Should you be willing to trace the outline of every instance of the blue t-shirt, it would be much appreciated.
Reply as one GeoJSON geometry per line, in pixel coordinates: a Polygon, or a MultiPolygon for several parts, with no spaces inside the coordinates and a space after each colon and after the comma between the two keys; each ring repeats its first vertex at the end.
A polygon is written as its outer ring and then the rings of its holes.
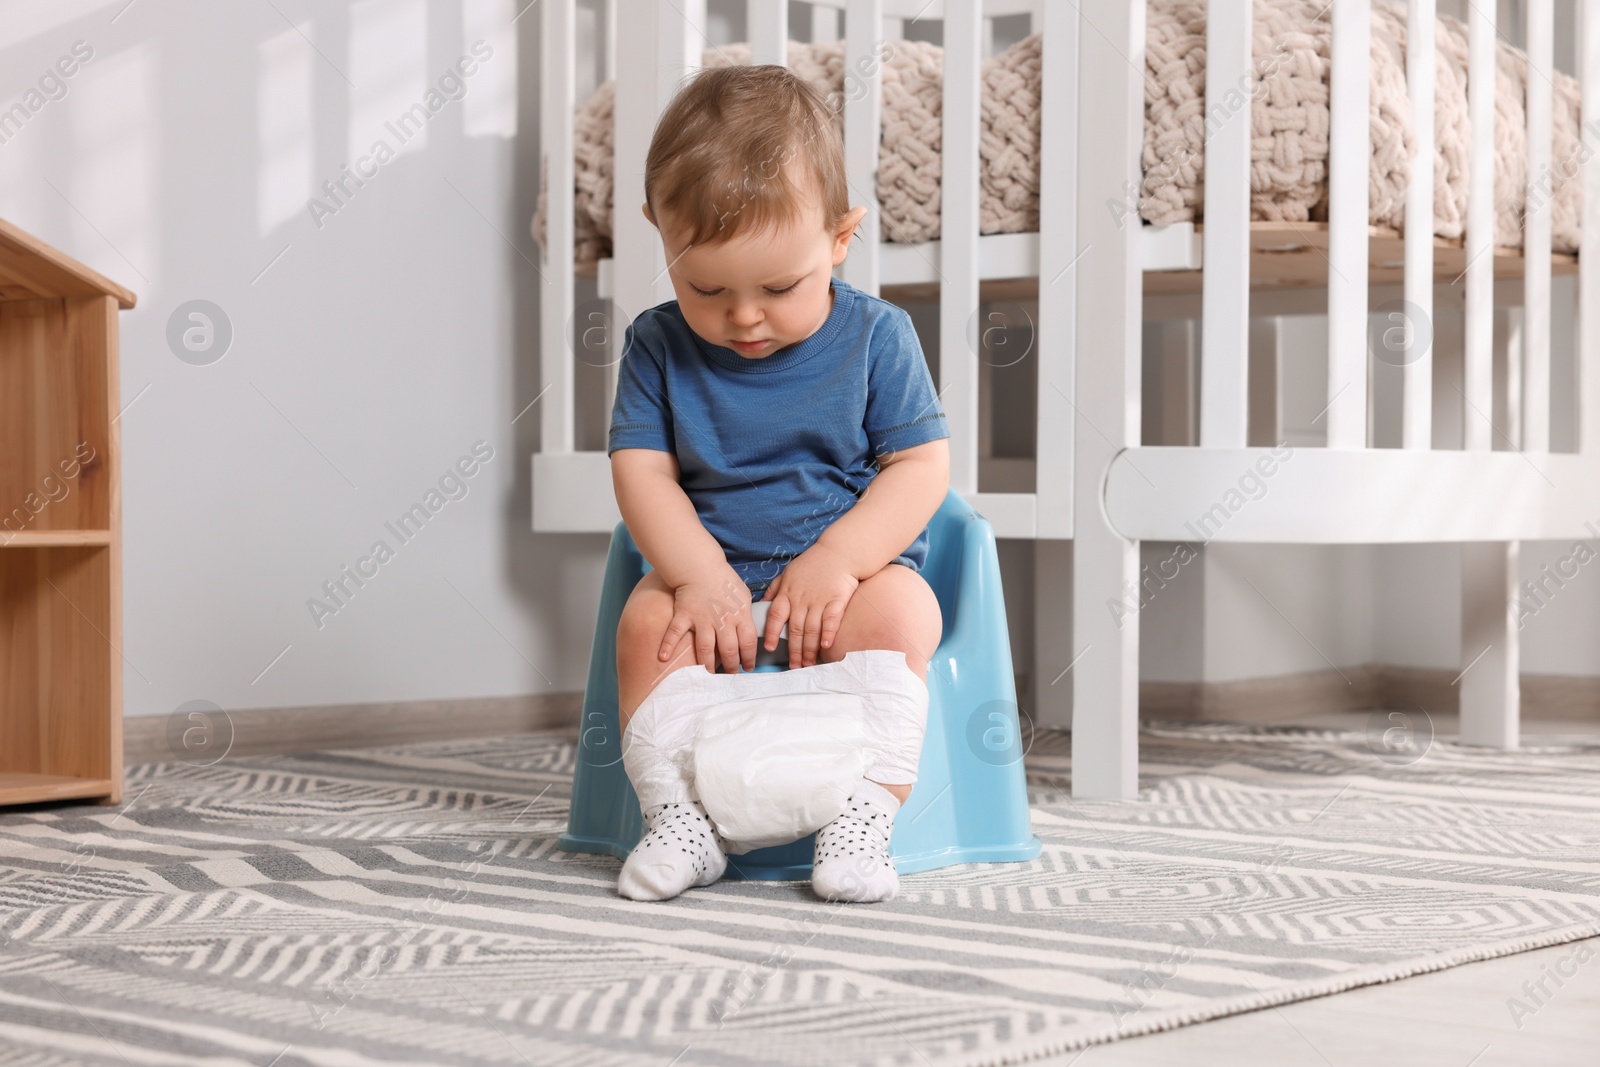
{"type": "MultiPolygon", "coordinates": [[[[810,547],[828,526],[851,508],[879,469],[876,456],[951,436],[911,318],[903,309],[833,278],[833,306],[826,323],[808,338],[756,360],[702,339],[688,326],[675,299],[641,313],[627,329],[606,451],[638,447],[675,453],[681,484],[703,524],[758,601],[789,560],[810,547]]],[[[926,526],[896,560],[920,572],[926,559],[928,538],[926,526]]]]}

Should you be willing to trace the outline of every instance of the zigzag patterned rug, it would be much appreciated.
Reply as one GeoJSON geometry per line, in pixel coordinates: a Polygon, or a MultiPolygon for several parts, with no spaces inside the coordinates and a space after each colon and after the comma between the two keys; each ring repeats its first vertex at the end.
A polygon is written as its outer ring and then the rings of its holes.
{"type": "Polygon", "coordinates": [[[1376,757],[1358,732],[1176,725],[1144,731],[1141,797],[1126,803],[1071,800],[1067,735],[1041,731],[1026,759],[1041,857],[1025,864],[957,867],[903,878],[900,897],[880,905],[822,904],[804,883],[723,882],[662,904],[627,902],[614,894],[617,860],[554,850],[565,819],[575,746],[570,732],[227,761],[207,768],[176,762],[131,767],[125,810],[66,804],[0,814],[0,1065],[44,1064],[379,1065],[1000,1064],[1600,933],[1600,747],[1577,745],[1500,754],[1437,743],[1419,763],[1398,767],[1376,757]]]}

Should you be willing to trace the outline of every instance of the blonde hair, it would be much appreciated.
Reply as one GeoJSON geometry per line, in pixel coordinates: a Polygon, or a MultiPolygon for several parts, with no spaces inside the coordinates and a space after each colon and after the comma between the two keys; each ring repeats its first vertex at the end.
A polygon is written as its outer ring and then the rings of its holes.
{"type": "Polygon", "coordinates": [[[702,69],[674,96],[659,119],[647,154],[644,180],[646,201],[659,230],[666,221],[692,245],[720,244],[738,235],[801,219],[810,199],[820,193],[826,232],[833,234],[850,210],[844,167],[841,116],[820,91],[781,65],[744,65],[702,69]]]}

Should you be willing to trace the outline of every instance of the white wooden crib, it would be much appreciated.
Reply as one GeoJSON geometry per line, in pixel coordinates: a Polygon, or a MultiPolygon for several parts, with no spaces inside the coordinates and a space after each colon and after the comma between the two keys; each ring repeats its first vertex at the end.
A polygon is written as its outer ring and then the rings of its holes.
{"type": "MultiPolygon", "coordinates": [[[[1119,619],[1106,607],[1141,584],[1140,541],[1194,542],[1197,519],[1213,541],[1341,544],[1462,543],[1461,737],[1470,743],[1514,748],[1519,732],[1518,637],[1514,606],[1519,541],[1590,538],[1600,499],[1600,258],[1600,160],[1584,163],[1575,386],[1577,452],[1551,452],[1551,266],[1549,201],[1525,216],[1525,256],[1492,250],[1493,94],[1473,92],[1493,78],[1494,4],[1469,5],[1472,151],[1465,241],[1434,238],[1432,168],[1412,168],[1403,238],[1368,227],[1368,0],[1333,0],[1329,223],[1296,226],[1298,248],[1273,253],[1283,229],[1249,221],[1250,123],[1224,120],[1207,144],[1203,225],[1125,226],[1108,206],[1141,178],[1145,5],[1122,0],[818,0],[812,39],[842,39],[859,91],[846,95],[845,157],[853,201],[870,209],[841,275],[854,286],[891,300],[937,293],[940,352],[966,352],[970,316],[985,302],[1024,293],[1036,297],[1037,447],[1030,491],[980,492],[980,361],[941,357],[938,384],[952,435],[951,484],[1005,537],[1072,545],[1038,574],[1033,721],[1072,728],[1074,795],[1127,798],[1137,793],[1138,614],[1119,619]],[[915,245],[881,241],[875,187],[881,97],[874,50],[916,18],[944,20],[942,239],[915,245]],[[1029,14],[1043,41],[1039,233],[979,235],[979,77],[995,16],[1029,14]],[[1433,447],[1433,350],[1405,364],[1399,402],[1401,447],[1373,448],[1368,309],[1399,296],[1429,317],[1436,301],[1465,301],[1460,449],[1433,447]],[[1295,449],[1291,462],[1274,459],[1277,346],[1263,343],[1263,317],[1322,309],[1328,314],[1327,446],[1295,449]],[[1190,444],[1142,445],[1142,333],[1153,304],[1164,317],[1201,317],[1197,432],[1190,444]],[[1522,305],[1520,337],[1511,358],[1519,398],[1511,426],[1492,426],[1496,275],[1500,302],[1522,305]],[[1254,469],[1268,490],[1233,508],[1229,493],[1254,469]]],[[[533,524],[536,531],[609,532],[618,520],[605,451],[575,448],[573,209],[575,0],[543,0],[542,145],[550,195],[542,290],[542,444],[533,461],[533,524]]],[[[616,77],[614,258],[600,262],[599,293],[630,309],[674,299],[658,237],[642,215],[644,157],[656,117],[704,47],[704,0],[627,0],[623,23],[607,18],[605,77],[616,77]]],[[[1208,102],[1250,73],[1249,0],[1211,0],[1206,31],[1208,102]]],[[[1406,73],[1421,159],[1433,158],[1433,0],[1410,3],[1406,73]]],[[[1600,0],[1579,0],[1582,115],[1600,115],[1600,0]]],[[[785,0],[748,0],[754,62],[781,62],[791,29],[785,0]]],[[[1548,79],[1528,78],[1529,175],[1538,176],[1551,164],[1551,92],[1548,79]]],[[[1526,0],[1529,61],[1551,69],[1552,0],[1526,0]]],[[[606,411],[617,382],[614,362],[607,367],[606,411]]]]}

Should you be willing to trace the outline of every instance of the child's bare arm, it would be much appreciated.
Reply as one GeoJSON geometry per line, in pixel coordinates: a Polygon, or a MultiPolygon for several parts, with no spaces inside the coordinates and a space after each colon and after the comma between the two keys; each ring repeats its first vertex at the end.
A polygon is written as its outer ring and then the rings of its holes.
{"type": "Polygon", "coordinates": [[[644,557],[674,590],[687,582],[691,577],[725,565],[727,559],[721,547],[700,522],[693,505],[679,483],[680,468],[673,453],[644,448],[623,448],[611,453],[612,478],[617,502],[629,532],[644,557]]]}
{"type": "Polygon", "coordinates": [[[878,457],[880,469],[856,503],[822,532],[817,541],[847,561],[851,575],[859,581],[873,576],[909,546],[931,519],[949,491],[949,440],[945,437],[878,457]]]}
{"type": "Polygon", "coordinates": [[[612,478],[619,509],[639,551],[674,592],[677,608],[657,651],[657,659],[671,660],[683,635],[693,633],[697,661],[713,672],[719,654],[726,671],[754,669],[755,639],[748,587],[729,563],[720,544],[707,532],[678,480],[680,469],[673,453],[647,448],[620,448],[611,453],[612,478]]]}

